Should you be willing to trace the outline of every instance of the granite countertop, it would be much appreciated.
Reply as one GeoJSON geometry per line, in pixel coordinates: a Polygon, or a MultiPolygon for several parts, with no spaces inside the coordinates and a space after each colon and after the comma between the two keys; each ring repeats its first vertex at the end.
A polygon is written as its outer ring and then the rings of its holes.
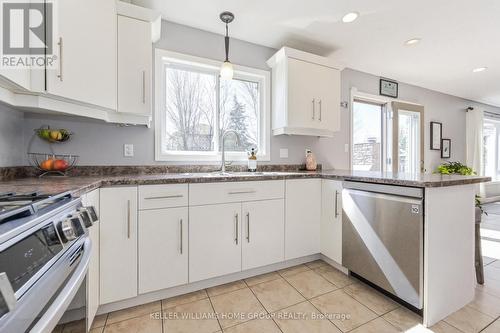
{"type": "Polygon", "coordinates": [[[292,172],[259,172],[255,173],[237,172],[224,174],[216,173],[176,173],[106,176],[79,176],[71,177],[23,178],[0,182],[0,193],[9,192],[24,192],[37,191],[48,194],[53,194],[70,191],[75,197],[97,188],[105,186],[132,185],[168,184],[185,183],[204,183],[238,181],[276,180],[289,179],[314,178],[357,181],[393,185],[416,187],[439,187],[472,184],[490,181],[490,177],[428,174],[412,174],[400,173],[338,170],[325,170],[313,172],[300,171],[292,172]]]}

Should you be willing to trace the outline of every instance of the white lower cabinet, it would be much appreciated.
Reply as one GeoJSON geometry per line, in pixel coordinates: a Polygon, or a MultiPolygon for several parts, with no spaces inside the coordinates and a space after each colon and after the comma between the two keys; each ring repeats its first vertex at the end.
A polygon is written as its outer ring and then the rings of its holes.
{"type": "Polygon", "coordinates": [[[221,204],[189,207],[189,282],[193,282],[237,272],[241,271],[241,248],[242,244],[241,233],[241,203],[231,203],[227,204],[221,204]]]}
{"type": "Polygon", "coordinates": [[[321,253],[330,259],[342,265],[342,182],[333,180],[322,180],[322,192],[321,237],[321,253]]]}
{"type": "Polygon", "coordinates": [[[321,179],[294,179],[286,181],[285,210],[285,259],[288,260],[314,254],[320,253],[320,233],[321,205],[321,179]]]}
{"type": "Polygon", "coordinates": [[[242,205],[243,227],[242,234],[242,269],[245,270],[280,262],[284,260],[284,199],[278,199],[276,200],[270,200],[250,202],[244,202],[242,205]]]}
{"type": "Polygon", "coordinates": [[[100,194],[100,303],[103,304],[114,302],[137,296],[137,204],[138,200],[137,193],[137,187],[114,187],[112,188],[102,188],[100,194]]]}
{"type": "Polygon", "coordinates": [[[188,207],[181,207],[179,208],[172,208],[139,211],[138,230],[138,279],[139,293],[145,293],[172,287],[188,283],[188,207]]]}

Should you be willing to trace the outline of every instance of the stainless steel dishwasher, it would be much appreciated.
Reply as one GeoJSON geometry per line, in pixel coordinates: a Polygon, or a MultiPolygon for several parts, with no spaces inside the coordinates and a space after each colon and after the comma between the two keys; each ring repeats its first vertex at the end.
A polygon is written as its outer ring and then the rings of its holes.
{"type": "Polygon", "coordinates": [[[423,289],[423,189],[417,188],[405,187],[345,181],[342,194],[343,210],[342,235],[342,264],[353,273],[394,295],[417,309],[422,309],[423,305],[422,293],[423,289]]]}

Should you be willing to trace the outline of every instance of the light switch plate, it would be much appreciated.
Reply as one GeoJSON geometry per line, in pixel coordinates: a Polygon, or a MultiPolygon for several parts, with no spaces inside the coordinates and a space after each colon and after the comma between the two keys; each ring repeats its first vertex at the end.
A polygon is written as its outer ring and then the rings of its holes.
{"type": "Polygon", "coordinates": [[[280,154],[280,158],[288,158],[288,149],[286,148],[281,148],[279,152],[280,154]]]}
{"type": "Polygon", "coordinates": [[[124,156],[127,157],[133,157],[134,155],[134,145],[132,144],[124,144],[124,156]]]}

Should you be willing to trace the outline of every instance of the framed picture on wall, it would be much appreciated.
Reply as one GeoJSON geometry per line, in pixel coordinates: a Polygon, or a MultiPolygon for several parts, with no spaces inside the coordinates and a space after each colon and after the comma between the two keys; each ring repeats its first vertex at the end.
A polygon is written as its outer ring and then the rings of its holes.
{"type": "Polygon", "coordinates": [[[451,139],[442,139],[441,159],[442,158],[450,158],[451,156],[451,139]]]}
{"type": "Polygon", "coordinates": [[[398,97],[398,84],[397,82],[381,78],[380,80],[379,87],[379,93],[380,95],[389,97],[396,98],[398,97]]]}
{"type": "Polygon", "coordinates": [[[438,122],[430,122],[430,149],[433,150],[441,150],[442,138],[442,123],[438,122]]]}

